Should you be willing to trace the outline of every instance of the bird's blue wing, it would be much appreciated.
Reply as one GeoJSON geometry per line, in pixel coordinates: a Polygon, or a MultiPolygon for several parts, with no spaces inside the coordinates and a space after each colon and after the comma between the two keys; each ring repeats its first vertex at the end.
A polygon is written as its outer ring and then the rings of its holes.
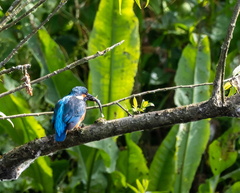
{"type": "Polygon", "coordinates": [[[63,120],[67,125],[67,130],[73,129],[74,127],[78,126],[83,119],[84,119],[86,111],[86,102],[77,98],[78,97],[72,96],[64,106],[63,120]]]}
{"type": "Polygon", "coordinates": [[[66,137],[66,131],[72,129],[77,126],[79,125],[79,124],[84,118],[86,111],[86,102],[77,98],[78,97],[72,96],[67,96],[60,100],[59,100],[55,107],[54,112],[54,114],[52,122],[56,132],[55,136],[55,140],[58,141],[64,141],[66,137]]]}
{"type": "Polygon", "coordinates": [[[59,100],[55,107],[54,111],[54,115],[52,121],[54,127],[56,132],[55,136],[55,140],[58,141],[64,141],[66,137],[66,128],[67,124],[64,122],[62,116],[63,118],[64,105],[68,100],[68,98],[66,97],[62,98],[64,99],[59,100]]]}

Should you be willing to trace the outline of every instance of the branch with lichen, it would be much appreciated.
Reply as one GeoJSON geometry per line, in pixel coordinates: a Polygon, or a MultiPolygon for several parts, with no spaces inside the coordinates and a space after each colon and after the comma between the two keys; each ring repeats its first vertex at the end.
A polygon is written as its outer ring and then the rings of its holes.
{"type": "MultiPolygon", "coordinates": [[[[98,51],[96,54],[85,57],[70,64],[69,64],[65,67],[57,70],[53,72],[41,77],[30,82],[31,85],[34,84],[38,83],[47,79],[58,74],[76,67],[76,66],[80,65],[100,56],[102,56],[116,47],[120,45],[125,41],[123,40],[109,47],[102,51],[98,51]]],[[[21,85],[16,88],[0,94],[0,98],[13,93],[22,89],[25,88],[25,85],[21,85]]]]}
{"type": "Polygon", "coordinates": [[[5,154],[0,157],[0,180],[13,180],[18,178],[25,169],[36,159],[40,156],[45,156],[60,150],[79,145],[93,141],[104,139],[110,137],[143,130],[151,130],[160,127],[200,120],[208,118],[227,116],[232,117],[239,117],[240,108],[240,95],[238,94],[227,99],[225,107],[218,107],[212,104],[210,100],[196,104],[163,110],[140,114],[119,119],[107,121],[101,119],[94,124],[82,128],[69,131],[66,140],[63,142],[55,142],[53,135],[34,140],[28,143],[18,147],[5,154]]]}
{"type": "MultiPolygon", "coordinates": [[[[187,85],[182,85],[170,87],[160,88],[152,90],[142,92],[130,95],[130,96],[119,99],[102,105],[102,107],[107,107],[113,105],[119,105],[119,103],[126,100],[131,99],[135,97],[139,97],[150,94],[154,94],[160,92],[165,92],[167,91],[185,88],[193,88],[201,86],[206,86],[213,85],[213,83],[199,83],[201,84],[187,85]]],[[[0,120],[9,119],[19,118],[33,116],[34,116],[52,115],[54,111],[49,111],[50,112],[27,113],[14,115],[12,115],[2,117],[0,117],[0,120]]],[[[235,78],[240,76],[240,75],[237,75],[233,77],[225,80],[223,81],[226,82],[230,82],[235,79],[235,78]]],[[[92,107],[87,107],[87,110],[98,108],[98,106],[90,106],[92,107]]],[[[128,112],[127,113],[128,115],[128,112]]]]}
{"type": "Polygon", "coordinates": [[[225,70],[227,55],[232,37],[233,36],[233,32],[235,28],[237,19],[239,15],[240,9],[240,0],[238,0],[236,5],[234,9],[230,24],[229,25],[226,36],[224,42],[221,47],[221,51],[218,64],[216,71],[216,75],[213,86],[214,86],[213,90],[212,99],[213,103],[217,106],[224,106],[224,91],[223,82],[225,74],[225,70]]]}
{"type": "Polygon", "coordinates": [[[15,25],[24,18],[30,14],[34,11],[47,0],[39,0],[35,5],[26,12],[20,16],[16,19],[11,22],[12,23],[4,24],[0,25],[0,32],[5,30],[15,25]]]}
{"type": "Polygon", "coordinates": [[[18,51],[32,36],[36,34],[39,29],[47,23],[50,19],[52,17],[64,6],[67,1],[67,0],[63,1],[60,1],[60,2],[56,7],[47,17],[44,21],[29,34],[23,39],[20,42],[11,52],[4,60],[0,62],[0,68],[4,66],[18,51]]]}

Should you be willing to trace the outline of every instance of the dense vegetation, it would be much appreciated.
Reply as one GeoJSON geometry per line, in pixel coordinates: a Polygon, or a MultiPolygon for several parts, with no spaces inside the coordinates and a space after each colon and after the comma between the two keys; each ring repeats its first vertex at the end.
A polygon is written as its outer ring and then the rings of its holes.
{"type": "MultiPolygon", "coordinates": [[[[62,97],[68,94],[75,85],[85,85],[91,94],[98,97],[103,104],[140,92],[177,85],[189,85],[209,82],[213,81],[222,43],[225,37],[236,1],[232,0],[223,1],[215,0],[184,1],[150,0],[148,6],[144,8],[146,2],[93,0],[73,1],[68,2],[11,58],[1,70],[24,64],[32,64],[27,72],[33,80],[52,72],[86,56],[94,54],[124,39],[126,41],[105,55],[33,85],[33,97],[24,89],[0,98],[0,114],[11,115],[24,113],[52,111],[56,102],[62,97]]],[[[0,192],[143,192],[172,192],[176,193],[195,192],[203,193],[224,192],[236,192],[240,189],[239,150],[239,119],[224,117],[204,120],[147,131],[131,133],[70,148],[48,156],[38,158],[16,181],[0,182],[0,192]]],[[[132,113],[140,113],[196,103],[209,99],[212,91],[212,85],[201,87],[172,90],[143,96],[120,103],[132,113]]],[[[14,128],[8,120],[0,120],[0,154],[4,154],[14,148],[35,139],[54,133],[51,126],[51,115],[12,119],[14,128]]],[[[42,22],[51,14],[60,1],[48,0],[34,12],[16,24],[0,33],[0,61],[4,60],[15,47],[42,22]]],[[[240,25],[238,21],[227,59],[226,78],[230,77],[234,68],[239,65],[240,35],[240,25]]],[[[23,84],[24,69],[0,76],[0,94],[23,84]]],[[[104,108],[105,119],[109,120],[128,116],[125,112],[116,105],[104,108]]],[[[84,124],[92,124],[99,116],[99,110],[88,110],[84,124]]],[[[3,18],[13,1],[2,1],[0,15],[3,18]]],[[[13,20],[31,8],[38,1],[30,1],[13,20]]]]}

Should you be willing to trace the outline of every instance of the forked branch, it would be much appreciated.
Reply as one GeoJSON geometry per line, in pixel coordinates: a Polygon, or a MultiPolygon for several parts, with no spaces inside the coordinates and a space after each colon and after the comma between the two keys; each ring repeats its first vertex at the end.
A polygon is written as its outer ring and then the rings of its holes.
{"type": "Polygon", "coordinates": [[[225,70],[227,54],[229,49],[230,44],[233,34],[233,32],[235,28],[236,22],[239,15],[240,9],[240,0],[238,0],[238,1],[234,9],[231,21],[223,44],[221,47],[221,51],[220,55],[216,72],[216,76],[214,82],[214,87],[212,96],[212,100],[215,105],[221,107],[222,105],[223,107],[225,102],[224,99],[224,93],[223,82],[225,74],[225,70]]]}

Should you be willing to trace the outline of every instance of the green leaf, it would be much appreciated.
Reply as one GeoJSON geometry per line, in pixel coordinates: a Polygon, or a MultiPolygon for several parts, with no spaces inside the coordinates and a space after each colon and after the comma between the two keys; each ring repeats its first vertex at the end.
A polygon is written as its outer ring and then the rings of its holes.
{"type": "Polygon", "coordinates": [[[239,193],[240,187],[240,182],[237,182],[233,184],[225,193],[239,193]]]}
{"type": "Polygon", "coordinates": [[[42,191],[45,191],[50,193],[53,192],[53,181],[52,170],[49,165],[49,158],[47,157],[40,157],[36,159],[33,164],[31,164],[29,168],[23,173],[23,177],[25,176],[33,178],[33,183],[36,187],[40,187],[36,189],[38,189],[42,191]]]}
{"type": "Polygon", "coordinates": [[[232,165],[236,161],[238,154],[236,151],[230,152],[232,151],[228,152],[227,151],[228,146],[225,146],[228,144],[222,144],[225,142],[221,142],[217,140],[215,140],[210,146],[209,150],[209,154],[211,155],[209,160],[210,162],[211,169],[214,174],[214,175],[218,175],[223,171],[232,165]]]}
{"type": "Polygon", "coordinates": [[[222,176],[221,176],[220,180],[222,181],[231,178],[229,179],[234,179],[232,180],[236,181],[240,180],[240,169],[238,169],[240,168],[236,169],[232,171],[231,171],[228,173],[222,176]]]}
{"type": "Polygon", "coordinates": [[[161,144],[158,149],[154,156],[153,160],[150,166],[149,175],[149,185],[148,190],[153,191],[157,191],[155,190],[162,191],[171,191],[173,186],[174,179],[175,173],[175,151],[174,153],[176,142],[176,136],[178,132],[178,127],[174,126],[170,131],[161,144]]]}
{"type": "Polygon", "coordinates": [[[145,111],[145,108],[152,106],[154,106],[154,104],[148,101],[145,101],[143,98],[141,105],[141,109],[142,107],[145,111]]]}
{"type": "Polygon", "coordinates": [[[117,159],[118,149],[118,148],[115,141],[114,142],[113,138],[109,138],[98,141],[92,142],[85,144],[86,145],[90,147],[92,147],[101,150],[100,152],[99,152],[104,161],[106,167],[106,171],[110,173],[114,171],[115,169],[117,159]]]}
{"type": "Polygon", "coordinates": [[[126,178],[127,183],[133,185],[136,181],[136,179],[147,179],[148,173],[148,168],[146,164],[147,164],[143,154],[141,148],[134,143],[131,138],[131,134],[126,134],[125,136],[127,145],[127,149],[120,152],[118,161],[117,162],[117,167],[120,172],[127,177],[126,178]]]}
{"type": "Polygon", "coordinates": [[[143,187],[143,186],[138,179],[136,181],[137,187],[139,191],[137,192],[144,193],[145,193],[145,187],[143,187]]]}
{"type": "Polygon", "coordinates": [[[145,8],[149,5],[150,1],[151,0],[147,0],[144,8],[145,8]]]}
{"type": "MultiPolygon", "coordinates": [[[[88,143],[79,147],[74,147],[69,149],[68,151],[72,157],[76,159],[78,161],[77,176],[80,176],[81,176],[81,180],[85,186],[85,188],[90,188],[88,189],[93,191],[93,190],[97,188],[104,189],[106,185],[106,179],[104,175],[107,173],[111,173],[111,172],[115,171],[116,166],[118,149],[115,142],[112,138],[108,138],[106,139],[94,142],[88,143]]],[[[79,183],[78,177],[77,177],[76,182],[74,183],[79,183]]],[[[74,180],[76,177],[73,176],[74,180]]]]}
{"type": "Polygon", "coordinates": [[[198,193],[213,193],[217,192],[215,191],[219,181],[219,175],[215,176],[214,176],[206,180],[205,183],[200,185],[198,191],[198,193]]]}
{"type": "MultiPolygon", "coordinates": [[[[93,54],[125,39],[124,43],[110,51],[106,56],[97,58],[89,62],[90,71],[89,78],[89,91],[94,95],[98,95],[103,104],[112,101],[128,96],[131,94],[134,83],[134,78],[136,74],[140,52],[140,44],[138,28],[138,20],[133,10],[133,1],[122,1],[122,15],[119,14],[118,5],[119,7],[118,1],[106,1],[102,0],[94,22],[94,26],[90,38],[88,46],[88,53],[93,54]]],[[[124,116],[125,112],[116,105],[111,106],[103,109],[106,119],[119,118],[124,116]]],[[[129,101],[126,101],[124,105],[129,107],[129,101]]]]}
{"type": "Polygon", "coordinates": [[[133,100],[133,108],[137,109],[138,107],[138,103],[136,97],[134,97],[133,100]]]}
{"type": "Polygon", "coordinates": [[[141,193],[137,188],[129,184],[127,186],[135,193],[141,193]]]}
{"type": "Polygon", "coordinates": [[[122,8],[121,9],[122,6],[122,0],[118,0],[119,4],[119,14],[123,13],[122,12],[122,9],[121,11],[122,8]]]}
{"type": "MultiPolygon", "coordinates": [[[[68,151],[72,157],[76,159],[78,162],[78,166],[76,169],[76,173],[72,177],[75,181],[76,185],[72,184],[77,187],[75,188],[78,190],[77,186],[79,183],[79,176],[81,176],[81,180],[80,182],[82,183],[81,188],[82,191],[93,192],[103,192],[107,185],[107,180],[105,175],[106,171],[106,167],[104,163],[105,163],[101,156],[100,157],[100,152],[99,150],[85,145],[80,145],[82,146],[74,147],[70,148],[68,151]]],[[[69,191],[71,190],[70,188],[69,191]]]]}
{"type": "MultiPolygon", "coordinates": [[[[28,47],[39,64],[41,68],[41,76],[43,76],[54,71],[64,67],[67,65],[65,61],[64,55],[62,51],[55,41],[53,40],[45,29],[38,30],[38,37],[34,36],[28,42],[28,47]]],[[[70,70],[63,72],[62,71],[61,75],[57,75],[51,78],[44,81],[47,86],[47,92],[45,96],[47,101],[52,104],[54,104],[62,97],[69,93],[73,87],[84,84],[76,77],[70,70]]]]}
{"type": "MultiPolygon", "coordinates": [[[[0,121],[0,125],[1,129],[4,129],[5,133],[7,133],[9,138],[17,144],[20,145],[28,142],[35,139],[35,138],[39,138],[45,136],[45,131],[42,127],[36,120],[34,117],[23,118],[13,119],[12,121],[16,127],[11,127],[9,123],[5,124],[6,120],[4,121],[0,121]]],[[[30,166],[22,175],[33,180],[35,186],[37,190],[41,191],[45,190],[49,192],[53,192],[53,188],[52,171],[49,165],[48,161],[48,157],[41,157],[34,161],[30,166]]],[[[2,112],[7,115],[11,115],[23,113],[30,113],[29,108],[27,103],[20,95],[16,96],[12,94],[4,97],[0,99],[0,108],[2,112]]],[[[5,75],[4,78],[5,86],[12,82],[10,78],[5,75]]],[[[1,83],[0,86],[0,93],[5,92],[6,90],[1,83]]]]}
{"type": "MultiPolygon", "coordinates": [[[[179,125],[179,131],[177,135],[176,152],[176,171],[177,173],[174,188],[175,192],[189,192],[197,169],[199,165],[202,155],[205,150],[210,134],[210,127],[209,120],[201,120],[201,121],[184,124],[179,125]]],[[[208,82],[210,75],[210,70],[211,62],[210,58],[209,41],[207,36],[202,36],[199,42],[196,46],[190,44],[186,46],[183,52],[178,65],[177,73],[175,77],[175,81],[177,85],[196,84],[201,83],[208,82]]],[[[192,89],[178,89],[175,94],[175,103],[179,106],[186,105],[199,102],[206,100],[210,97],[209,87],[199,87],[192,89]]]]}
{"type": "Polygon", "coordinates": [[[238,157],[238,153],[235,149],[235,142],[238,137],[239,131],[240,133],[239,125],[239,121],[236,121],[231,128],[226,131],[222,136],[215,140],[210,144],[208,154],[209,152],[209,163],[212,171],[214,175],[218,175],[226,169],[233,165],[238,157]]]}
{"type": "Polygon", "coordinates": [[[135,0],[136,3],[141,10],[141,7],[140,0],[135,0]]]}
{"type": "Polygon", "coordinates": [[[127,186],[126,178],[122,173],[117,170],[116,170],[112,173],[111,174],[111,178],[113,182],[114,188],[115,191],[118,192],[115,190],[126,188],[127,186]]]}
{"type": "MultiPolygon", "coordinates": [[[[5,121],[0,121],[1,128],[6,130],[5,131],[14,142],[19,145],[23,144],[32,140],[36,138],[39,138],[45,136],[45,131],[42,127],[36,120],[34,117],[26,117],[28,118],[24,118],[12,119],[12,121],[15,126],[15,127],[10,126],[12,127],[9,128],[10,124],[4,124],[5,121]]],[[[27,103],[20,95],[18,96],[13,95],[9,95],[2,98],[0,98],[0,108],[2,112],[6,115],[11,115],[23,113],[30,113],[28,104],[27,103]]],[[[5,85],[9,90],[8,84],[13,84],[13,82],[9,77],[5,75],[4,78],[5,85]]],[[[0,93],[4,92],[7,90],[2,86],[4,85],[0,84],[0,93]]]]}

